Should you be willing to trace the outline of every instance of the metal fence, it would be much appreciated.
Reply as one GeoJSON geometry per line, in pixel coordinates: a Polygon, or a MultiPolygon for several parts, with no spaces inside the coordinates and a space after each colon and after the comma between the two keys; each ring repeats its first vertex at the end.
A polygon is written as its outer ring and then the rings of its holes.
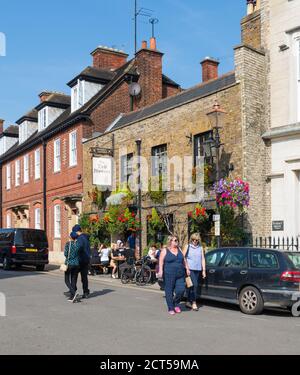
{"type": "Polygon", "coordinates": [[[278,249],[290,251],[300,251],[299,242],[299,237],[293,238],[295,237],[281,237],[283,238],[277,237],[258,237],[253,239],[252,247],[253,245],[253,247],[278,249]]]}

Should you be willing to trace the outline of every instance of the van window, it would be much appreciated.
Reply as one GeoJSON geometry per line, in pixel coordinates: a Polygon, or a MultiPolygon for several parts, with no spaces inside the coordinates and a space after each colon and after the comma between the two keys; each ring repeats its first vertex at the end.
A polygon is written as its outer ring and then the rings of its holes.
{"type": "Polygon", "coordinates": [[[205,259],[206,257],[206,265],[211,267],[215,267],[219,266],[219,265],[225,254],[225,251],[221,250],[217,250],[219,251],[212,251],[206,254],[205,259]]]}
{"type": "Polygon", "coordinates": [[[300,253],[288,253],[287,255],[288,257],[292,262],[294,266],[298,269],[300,269],[300,253]]]}
{"type": "Polygon", "coordinates": [[[251,251],[251,267],[256,268],[264,268],[275,269],[279,268],[277,257],[274,253],[265,251],[251,251]]]}
{"type": "Polygon", "coordinates": [[[2,230],[0,233],[0,242],[11,243],[13,242],[14,236],[14,232],[10,230],[2,230]]]}
{"type": "Polygon", "coordinates": [[[239,268],[248,266],[248,251],[246,250],[236,249],[232,250],[234,249],[230,250],[226,258],[224,266],[227,267],[239,268]]]}
{"type": "Polygon", "coordinates": [[[29,230],[17,230],[16,235],[16,245],[21,245],[19,246],[26,245],[30,245],[32,244],[36,246],[48,247],[48,243],[47,238],[45,232],[41,231],[29,230]]]}

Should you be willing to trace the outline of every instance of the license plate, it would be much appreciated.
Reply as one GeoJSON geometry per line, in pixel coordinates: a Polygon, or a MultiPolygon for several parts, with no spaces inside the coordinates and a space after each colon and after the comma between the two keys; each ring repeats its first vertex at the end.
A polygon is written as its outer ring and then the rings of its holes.
{"type": "Polygon", "coordinates": [[[35,253],[39,251],[36,249],[32,249],[28,248],[27,247],[26,252],[35,253]]]}

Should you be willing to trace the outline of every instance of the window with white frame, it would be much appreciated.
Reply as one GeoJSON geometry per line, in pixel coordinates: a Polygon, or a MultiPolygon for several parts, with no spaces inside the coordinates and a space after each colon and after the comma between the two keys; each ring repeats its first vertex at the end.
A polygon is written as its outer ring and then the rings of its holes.
{"type": "Polygon", "coordinates": [[[85,91],[84,82],[85,81],[79,80],[77,81],[77,85],[73,87],[72,92],[72,111],[75,111],[81,107],[85,104],[85,96],[84,89],[85,91]]]}
{"type": "Polygon", "coordinates": [[[6,222],[6,224],[7,228],[11,228],[11,215],[9,212],[6,217],[7,224],[6,222]]]}
{"type": "Polygon", "coordinates": [[[21,175],[20,166],[20,160],[17,160],[15,163],[15,186],[20,186],[21,175]]]}
{"type": "Polygon", "coordinates": [[[60,139],[58,139],[54,141],[54,172],[59,172],[61,169],[61,144],[60,139]]]}
{"type": "Polygon", "coordinates": [[[54,237],[57,238],[61,238],[61,206],[59,205],[55,205],[54,208],[54,237]]]}
{"type": "Polygon", "coordinates": [[[38,114],[38,130],[40,131],[44,130],[47,126],[48,120],[48,109],[49,108],[45,107],[39,111],[38,114]]]}
{"type": "Polygon", "coordinates": [[[69,134],[69,164],[70,166],[74,166],[77,165],[77,131],[73,131],[73,132],[69,134]]]}
{"type": "Polygon", "coordinates": [[[25,155],[24,158],[24,183],[28,183],[29,181],[29,155],[25,155]]]}
{"type": "Polygon", "coordinates": [[[11,166],[10,164],[6,166],[6,186],[7,190],[10,190],[11,188],[11,166]]]}
{"type": "Polygon", "coordinates": [[[39,208],[35,208],[35,229],[41,229],[41,209],[39,208]]]}
{"type": "Polygon", "coordinates": [[[38,150],[35,150],[35,180],[40,179],[40,149],[36,149],[38,150]]]}

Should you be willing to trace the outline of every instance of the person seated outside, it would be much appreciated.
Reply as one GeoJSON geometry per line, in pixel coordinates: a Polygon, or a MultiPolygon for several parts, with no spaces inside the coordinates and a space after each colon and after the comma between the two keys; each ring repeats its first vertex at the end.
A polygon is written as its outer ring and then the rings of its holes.
{"type": "Polygon", "coordinates": [[[123,270],[128,269],[126,268],[131,268],[135,261],[135,254],[134,250],[130,248],[130,245],[127,241],[126,244],[123,250],[125,251],[121,253],[124,255],[124,261],[119,267],[120,272],[122,275],[123,270]]]}
{"type": "Polygon", "coordinates": [[[123,251],[119,251],[121,250],[119,246],[118,245],[113,243],[111,246],[112,251],[111,252],[111,263],[110,263],[113,268],[112,271],[112,278],[116,279],[118,276],[118,263],[119,261],[123,261],[125,260],[125,256],[123,254],[124,250],[125,249],[122,249],[123,251]]]}
{"type": "Polygon", "coordinates": [[[157,269],[158,261],[158,256],[157,258],[158,251],[157,247],[154,243],[150,248],[148,252],[148,256],[150,257],[150,265],[149,265],[152,271],[151,274],[151,282],[154,283],[156,282],[156,273],[159,273],[153,271],[157,269]]]}
{"type": "Polygon", "coordinates": [[[111,249],[104,244],[102,244],[99,249],[100,263],[102,267],[103,265],[103,273],[107,274],[108,270],[108,265],[109,267],[110,261],[111,249]]]}

